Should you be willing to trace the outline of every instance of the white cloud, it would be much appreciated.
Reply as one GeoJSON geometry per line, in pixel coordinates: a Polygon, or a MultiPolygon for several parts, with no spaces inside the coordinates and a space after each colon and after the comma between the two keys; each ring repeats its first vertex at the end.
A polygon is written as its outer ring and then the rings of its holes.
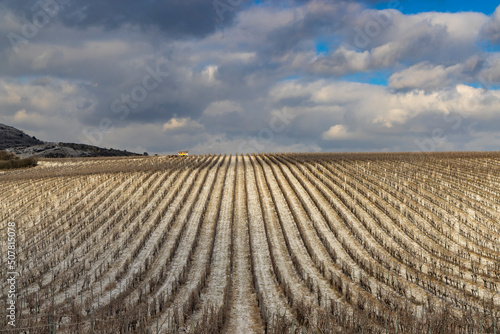
{"type": "MultiPolygon", "coordinates": [[[[460,148],[470,135],[466,124],[477,122],[485,126],[491,122],[500,122],[500,116],[497,111],[500,107],[500,92],[463,85],[456,85],[430,91],[415,89],[399,92],[379,86],[347,82],[335,82],[324,80],[319,80],[308,83],[295,82],[282,84],[277,89],[283,102],[298,92],[307,103],[297,107],[288,106],[298,121],[310,116],[323,118],[324,130],[315,138],[333,142],[337,140],[353,140],[364,143],[367,147],[373,145],[382,149],[385,141],[393,142],[396,137],[399,150],[419,150],[413,139],[422,136],[431,136],[432,130],[440,127],[447,133],[462,133],[461,143],[451,143],[453,136],[448,136],[448,141],[438,147],[460,148]],[[330,112],[319,114],[315,111],[322,106],[331,108],[330,112]],[[356,115],[353,119],[345,115],[356,115]]],[[[310,129],[311,133],[318,129],[310,129]]]]}
{"type": "Polygon", "coordinates": [[[233,112],[239,112],[239,113],[243,112],[243,109],[240,103],[235,101],[225,100],[223,101],[217,101],[213,102],[204,110],[203,114],[209,116],[217,116],[233,112]]]}
{"type": "Polygon", "coordinates": [[[411,15],[406,15],[394,10],[377,11],[371,10],[362,12],[349,26],[343,29],[345,36],[338,48],[325,56],[320,56],[311,60],[310,67],[311,72],[340,76],[350,73],[365,72],[381,68],[393,68],[408,63],[419,63],[425,60],[438,64],[453,61],[457,63],[462,62],[478,52],[477,42],[484,24],[488,21],[488,17],[481,13],[468,12],[462,13],[440,13],[434,12],[411,15]],[[375,19],[376,15],[390,15],[390,24],[384,26],[375,19]],[[370,29],[374,25],[378,27],[373,34],[370,29]]]}
{"type": "Polygon", "coordinates": [[[438,89],[451,84],[455,83],[462,74],[464,68],[464,64],[458,64],[446,67],[442,65],[435,65],[425,62],[410,67],[402,71],[392,74],[389,79],[389,87],[397,89],[417,88],[424,89],[438,89]]]}
{"type": "Polygon", "coordinates": [[[486,63],[484,67],[478,76],[480,83],[486,87],[490,87],[492,85],[496,85],[500,84],[500,53],[492,53],[487,59],[486,63]]]}
{"type": "Polygon", "coordinates": [[[476,40],[481,31],[481,29],[486,22],[488,22],[488,16],[482,13],[472,12],[444,13],[428,12],[430,13],[421,13],[414,16],[420,20],[426,21],[435,26],[440,25],[445,26],[448,34],[449,38],[459,41],[472,41],[476,40]],[[463,23],[467,21],[467,25],[463,23]]]}
{"type": "Polygon", "coordinates": [[[26,111],[26,110],[22,109],[24,110],[18,110],[20,111],[16,112],[13,118],[16,121],[21,122],[26,120],[30,118],[30,116],[33,117],[33,115],[28,115],[26,111]]]}
{"type": "Polygon", "coordinates": [[[322,138],[326,140],[340,140],[352,138],[354,137],[350,134],[349,134],[347,130],[343,125],[338,124],[333,126],[327,131],[322,134],[322,138]]]}
{"type": "Polygon", "coordinates": [[[52,80],[47,84],[39,85],[37,79],[30,83],[25,83],[14,81],[0,80],[0,108],[2,108],[5,115],[11,111],[22,109],[35,112],[42,115],[57,114],[71,115],[82,111],[80,105],[87,105],[87,109],[92,107],[97,103],[93,96],[87,90],[86,83],[76,81],[58,80],[52,80]]]}
{"type": "Polygon", "coordinates": [[[202,128],[202,125],[197,122],[192,120],[188,118],[172,118],[171,120],[163,124],[163,131],[165,132],[169,132],[173,130],[184,129],[202,128]]]}
{"type": "Polygon", "coordinates": [[[216,77],[218,70],[218,66],[214,65],[208,65],[210,66],[206,66],[204,70],[201,73],[202,82],[203,82],[210,85],[215,83],[217,80],[216,81],[216,77]]]}
{"type": "Polygon", "coordinates": [[[500,42],[500,6],[498,6],[490,19],[483,27],[482,31],[483,37],[487,39],[496,44],[500,42]]]}
{"type": "Polygon", "coordinates": [[[407,109],[403,108],[393,108],[389,110],[388,110],[386,114],[375,118],[373,121],[374,124],[380,124],[385,127],[387,128],[391,128],[396,124],[402,124],[407,120],[410,115],[409,111],[407,109]]]}

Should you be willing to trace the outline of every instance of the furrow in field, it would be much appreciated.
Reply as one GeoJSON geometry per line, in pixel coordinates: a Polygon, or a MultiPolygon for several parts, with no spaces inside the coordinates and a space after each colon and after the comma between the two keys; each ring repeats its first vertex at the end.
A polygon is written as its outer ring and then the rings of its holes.
{"type": "MultiPolygon", "coordinates": [[[[160,315],[160,321],[162,331],[167,328],[169,321],[169,317],[173,315],[177,323],[182,325],[185,319],[188,314],[184,314],[185,307],[190,308],[193,306],[186,304],[186,300],[190,295],[190,291],[196,287],[205,269],[204,262],[206,262],[209,256],[215,231],[215,219],[205,219],[210,197],[217,174],[222,172],[224,168],[220,168],[223,158],[213,158],[216,165],[211,167],[206,173],[200,190],[192,193],[188,199],[188,204],[181,211],[178,219],[187,221],[188,225],[180,245],[175,254],[170,265],[170,270],[167,274],[167,278],[159,287],[154,296],[161,299],[166,302],[166,308],[160,315]],[[200,234],[202,226],[206,226],[203,234],[200,234]],[[189,266],[194,262],[198,265],[189,266]],[[193,208],[189,210],[184,210],[189,207],[193,208]],[[198,280],[192,278],[197,276],[198,280]],[[177,316],[173,312],[177,311],[177,316]]],[[[212,201],[212,206],[217,205],[216,201],[212,201]]],[[[211,214],[218,214],[212,211],[211,214]]]]}
{"type": "Polygon", "coordinates": [[[255,271],[250,260],[252,255],[250,251],[247,209],[247,201],[245,189],[245,169],[243,157],[235,156],[235,183],[232,221],[233,231],[233,256],[229,310],[228,322],[225,327],[223,333],[227,334],[240,333],[256,334],[264,331],[261,320],[259,316],[259,310],[253,282],[255,271]]]}
{"type": "MultiPolygon", "coordinates": [[[[202,301],[201,299],[205,293],[211,291],[207,287],[208,281],[212,271],[217,269],[216,265],[213,261],[213,257],[215,248],[217,235],[220,228],[219,223],[221,200],[223,192],[224,182],[229,166],[229,157],[224,157],[218,165],[215,178],[211,185],[212,188],[204,211],[200,228],[196,237],[197,240],[192,248],[192,253],[186,266],[187,270],[185,282],[181,283],[178,291],[169,303],[166,313],[173,315],[175,310],[181,310],[183,315],[182,318],[178,315],[171,317],[181,326],[184,322],[186,327],[188,327],[190,331],[194,330],[193,325],[199,320],[193,313],[202,301]]],[[[196,216],[189,219],[196,219],[196,216]]],[[[220,305],[214,305],[216,308],[220,305]]]]}
{"type": "Polygon", "coordinates": [[[272,161],[264,158],[257,158],[263,169],[265,177],[267,183],[277,210],[282,232],[287,235],[289,246],[289,252],[295,256],[300,262],[304,271],[303,276],[307,282],[308,280],[309,294],[317,295],[317,300],[318,306],[324,305],[329,300],[334,299],[336,302],[340,296],[337,292],[333,290],[326,278],[325,267],[329,267],[333,265],[329,256],[318,238],[317,238],[305,211],[302,210],[302,205],[291,188],[284,178],[280,171],[277,170],[272,161]]]}
{"type": "Polygon", "coordinates": [[[252,262],[252,267],[255,273],[255,280],[254,285],[258,299],[261,316],[265,322],[266,311],[276,314],[291,313],[291,308],[287,305],[287,300],[277,281],[271,258],[271,251],[269,247],[262,208],[260,202],[262,198],[259,194],[254,167],[251,161],[252,157],[244,156],[243,160],[245,167],[245,181],[247,204],[247,209],[249,232],[250,246],[252,262]]]}

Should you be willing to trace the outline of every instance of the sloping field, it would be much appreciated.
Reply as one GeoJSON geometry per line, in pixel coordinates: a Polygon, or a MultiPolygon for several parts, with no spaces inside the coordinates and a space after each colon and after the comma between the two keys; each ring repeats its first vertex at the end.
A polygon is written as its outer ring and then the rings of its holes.
{"type": "Polygon", "coordinates": [[[0,227],[2,316],[0,320],[0,333],[278,333],[497,333],[500,301],[500,153],[411,153],[403,154],[276,154],[245,156],[148,157],[45,160],[33,169],[9,171],[0,174],[0,227]],[[8,324],[12,289],[15,294],[15,328],[8,324]],[[7,278],[17,271],[15,289],[7,278]]]}

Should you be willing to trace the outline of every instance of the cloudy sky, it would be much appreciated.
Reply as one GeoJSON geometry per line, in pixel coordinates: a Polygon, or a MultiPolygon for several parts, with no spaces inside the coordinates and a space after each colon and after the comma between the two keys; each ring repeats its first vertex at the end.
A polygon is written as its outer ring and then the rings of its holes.
{"type": "Polygon", "coordinates": [[[56,0],[34,1],[1,0],[0,5],[0,122],[11,125],[46,141],[78,142],[139,152],[172,153],[185,148],[194,153],[316,151],[403,151],[500,150],[500,9],[497,1],[407,0],[398,1],[276,0],[247,1],[243,0],[56,0]]]}

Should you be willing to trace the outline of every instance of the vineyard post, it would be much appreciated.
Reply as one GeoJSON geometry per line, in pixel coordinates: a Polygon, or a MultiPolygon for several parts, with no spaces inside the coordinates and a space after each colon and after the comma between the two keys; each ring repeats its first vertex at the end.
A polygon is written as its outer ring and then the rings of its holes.
{"type": "Polygon", "coordinates": [[[23,305],[24,296],[21,296],[20,301],[19,319],[19,322],[21,322],[22,313],[23,305]]]}
{"type": "Polygon", "coordinates": [[[266,334],[269,334],[268,328],[269,322],[269,317],[268,310],[266,310],[266,334]]]}
{"type": "MultiPolygon", "coordinates": [[[[415,318],[416,318],[415,314],[416,313],[412,312],[412,324],[411,329],[412,327],[411,334],[413,334],[413,328],[414,324],[416,327],[416,322],[417,322],[415,318]]],[[[411,288],[410,286],[410,290],[411,292],[411,288]]]]}
{"type": "Polygon", "coordinates": [[[480,330],[481,334],[483,333],[483,313],[481,313],[480,316],[480,330]]]}
{"type": "Polygon", "coordinates": [[[469,308],[469,316],[471,325],[473,328],[473,323],[472,312],[471,308],[469,308]]]}

